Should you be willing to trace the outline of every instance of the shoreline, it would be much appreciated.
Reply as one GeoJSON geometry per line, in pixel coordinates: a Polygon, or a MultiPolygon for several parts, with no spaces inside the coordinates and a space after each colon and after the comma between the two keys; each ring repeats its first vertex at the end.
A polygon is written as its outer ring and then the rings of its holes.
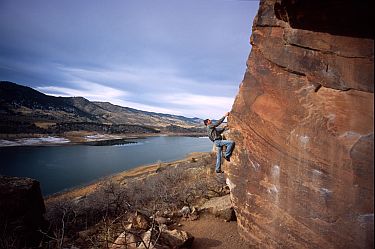
{"type": "Polygon", "coordinates": [[[45,204],[49,204],[63,199],[73,199],[82,197],[94,192],[100,186],[108,182],[116,182],[120,183],[124,180],[129,178],[130,179],[138,178],[152,174],[156,174],[158,169],[162,169],[168,167],[172,167],[176,166],[180,163],[192,160],[192,158],[204,157],[212,152],[193,152],[188,154],[184,158],[172,161],[166,162],[160,162],[138,166],[134,168],[102,177],[85,184],[74,187],[49,195],[43,196],[45,204]]]}
{"type": "Polygon", "coordinates": [[[19,135],[19,138],[17,135],[12,138],[5,138],[4,134],[0,134],[0,148],[7,147],[20,147],[29,146],[33,147],[44,146],[61,146],[84,145],[88,145],[99,146],[106,145],[105,142],[111,142],[122,141],[126,143],[132,141],[127,141],[125,140],[148,138],[146,137],[169,136],[177,136],[200,137],[205,137],[208,135],[204,133],[146,133],[114,134],[106,134],[83,132],[73,132],[61,135],[45,134],[33,134],[26,136],[19,135]],[[104,142],[104,144],[94,144],[100,142],[104,142]]]}

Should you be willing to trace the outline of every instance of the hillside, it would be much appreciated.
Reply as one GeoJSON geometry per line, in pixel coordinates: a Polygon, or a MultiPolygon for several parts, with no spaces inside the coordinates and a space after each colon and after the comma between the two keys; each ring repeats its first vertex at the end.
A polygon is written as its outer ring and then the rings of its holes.
{"type": "Polygon", "coordinates": [[[202,119],[196,118],[187,118],[187,117],[168,114],[157,113],[138,110],[136,109],[114,105],[108,102],[92,102],[110,114],[104,117],[108,120],[110,120],[114,123],[123,123],[136,124],[150,126],[160,126],[164,127],[170,125],[176,125],[187,128],[192,127],[201,126],[202,122],[202,119]]]}
{"type": "Polygon", "coordinates": [[[200,131],[201,119],[197,118],[189,118],[182,116],[150,112],[114,105],[108,102],[92,102],[82,97],[58,97],[46,95],[31,88],[14,83],[5,81],[0,81],[0,133],[5,134],[32,133],[54,133],[80,130],[91,131],[101,131],[106,132],[117,131],[117,133],[126,132],[132,133],[141,131],[147,133],[152,132],[169,131],[168,126],[177,126],[179,131],[188,132],[193,132],[200,131]]]}

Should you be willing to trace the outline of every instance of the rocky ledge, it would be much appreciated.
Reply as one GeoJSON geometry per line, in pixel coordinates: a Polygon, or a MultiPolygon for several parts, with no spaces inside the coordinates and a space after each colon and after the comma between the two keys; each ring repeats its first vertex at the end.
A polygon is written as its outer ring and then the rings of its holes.
{"type": "Polygon", "coordinates": [[[28,178],[11,177],[5,176],[0,176],[0,228],[2,232],[0,238],[1,246],[12,248],[20,248],[37,246],[42,238],[42,234],[38,230],[46,228],[46,221],[43,216],[46,210],[38,181],[28,178]]]}

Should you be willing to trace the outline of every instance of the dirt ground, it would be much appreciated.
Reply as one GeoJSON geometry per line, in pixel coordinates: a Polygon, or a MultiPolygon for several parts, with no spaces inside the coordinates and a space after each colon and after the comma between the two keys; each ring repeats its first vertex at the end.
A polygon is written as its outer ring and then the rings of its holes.
{"type": "Polygon", "coordinates": [[[206,215],[195,221],[181,221],[182,227],[180,228],[192,234],[195,238],[193,244],[192,249],[205,249],[209,248],[222,249],[244,249],[255,248],[241,238],[239,234],[237,229],[237,225],[235,221],[230,222],[226,222],[212,216],[206,215]]]}

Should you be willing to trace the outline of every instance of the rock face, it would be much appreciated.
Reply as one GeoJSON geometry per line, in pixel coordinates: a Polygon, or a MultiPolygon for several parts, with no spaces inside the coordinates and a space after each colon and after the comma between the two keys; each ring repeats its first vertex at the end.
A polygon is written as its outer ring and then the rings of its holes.
{"type": "Polygon", "coordinates": [[[226,196],[216,197],[212,198],[201,206],[200,210],[204,212],[207,211],[207,212],[212,214],[216,217],[223,219],[226,221],[234,221],[236,217],[235,216],[234,212],[230,198],[230,195],[224,195],[226,196]]]}
{"type": "Polygon", "coordinates": [[[43,216],[45,212],[45,208],[39,184],[35,179],[12,177],[4,176],[0,176],[0,228],[2,232],[0,239],[2,240],[3,245],[12,241],[17,248],[37,246],[41,240],[42,234],[37,231],[40,229],[45,229],[46,222],[43,216]]]}
{"type": "Polygon", "coordinates": [[[374,172],[374,123],[373,119],[374,107],[374,66],[373,61],[374,43],[370,17],[374,5],[369,1],[339,1],[265,0],[260,2],[258,14],[254,21],[251,40],[252,48],[247,64],[247,69],[229,119],[230,133],[228,137],[236,142],[236,148],[230,163],[225,166],[241,234],[259,248],[373,248],[374,206],[373,200],[374,172]]]}

